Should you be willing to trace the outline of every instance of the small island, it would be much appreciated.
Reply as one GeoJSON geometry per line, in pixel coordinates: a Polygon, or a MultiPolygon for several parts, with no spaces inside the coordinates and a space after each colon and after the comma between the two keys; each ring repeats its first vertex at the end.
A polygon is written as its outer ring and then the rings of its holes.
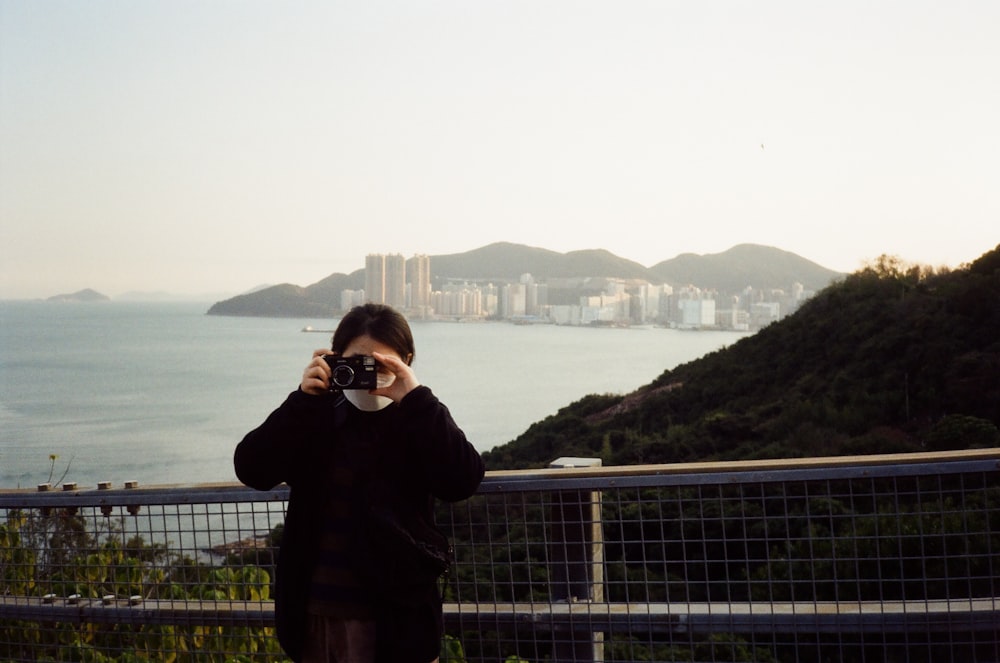
{"type": "Polygon", "coordinates": [[[46,301],[61,302],[95,302],[110,301],[109,297],[92,289],[87,288],[70,294],[62,294],[49,297],[46,301]]]}

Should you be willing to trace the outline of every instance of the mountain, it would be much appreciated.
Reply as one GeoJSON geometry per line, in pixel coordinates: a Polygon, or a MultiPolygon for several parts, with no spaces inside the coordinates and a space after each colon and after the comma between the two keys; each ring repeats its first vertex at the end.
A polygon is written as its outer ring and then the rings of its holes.
{"type": "Polygon", "coordinates": [[[541,467],[559,456],[601,457],[605,465],[881,453],[1000,446],[1000,246],[961,269],[935,271],[886,257],[821,291],[792,315],[736,343],[668,371],[649,384],[628,395],[590,395],[535,424],[514,441],[483,454],[489,469],[541,467]]]}
{"type": "Polygon", "coordinates": [[[482,281],[517,281],[522,274],[529,273],[537,280],[571,277],[607,277],[648,279],[652,276],[648,270],[638,263],[621,258],[605,250],[590,250],[576,251],[563,254],[549,250],[511,243],[498,242],[465,253],[431,256],[431,269],[435,279],[464,279],[482,281]]]}
{"type": "Polygon", "coordinates": [[[364,270],[358,270],[350,275],[335,273],[308,287],[302,287],[290,284],[281,284],[250,292],[213,304],[207,313],[213,315],[274,317],[331,317],[340,309],[340,292],[345,289],[362,289],[364,285],[364,270]]]}
{"type": "Polygon", "coordinates": [[[91,302],[110,301],[109,297],[92,289],[87,288],[70,294],[60,294],[49,297],[46,301],[71,302],[91,302]]]}
{"type": "Polygon", "coordinates": [[[792,253],[771,247],[753,244],[740,244],[722,253],[701,255],[686,253],[652,266],[649,270],[658,281],[677,286],[692,284],[704,289],[711,289],[730,293],[739,292],[749,286],[759,290],[774,288],[786,289],[794,282],[801,283],[807,290],[818,291],[844,275],[823,267],[792,253]]]}
{"type": "MultiPolygon", "coordinates": [[[[462,253],[430,256],[432,278],[436,287],[450,280],[516,282],[522,274],[529,273],[539,282],[562,278],[601,277],[644,280],[654,284],[667,283],[677,286],[692,284],[704,288],[738,292],[749,285],[759,289],[787,289],[796,281],[810,290],[818,290],[842,275],[790,253],[775,248],[755,245],[740,245],[724,253],[704,256],[685,254],[650,268],[599,249],[563,253],[519,244],[500,242],[462,253]]],[[[328,316],[340,309],[340,290],[364,288],[364,269],[349,274],[336,273],[308,287],[284,284],[217,302],[209,309],[208,314],[243,316],[328,316]]]]}

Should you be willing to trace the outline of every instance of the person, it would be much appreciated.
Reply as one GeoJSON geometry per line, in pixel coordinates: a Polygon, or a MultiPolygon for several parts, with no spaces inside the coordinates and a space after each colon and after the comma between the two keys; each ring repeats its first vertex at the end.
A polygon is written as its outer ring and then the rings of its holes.
{"type": "Polygon", "coordinates": [[[415,353],[412,333],[403,315],[387,305],[369,304],[351,309],[336,327],[331,350],[315,350],[296,390],[235,448],[234,463],[237,476],[245,485],[265,491],[285,482],[290,488],[275,577],[275,606],[277,635],[284,652],[295,662],[324,661],[427,663],[438,659],[443,628],[442,604],[436,577],[410,578],[387,591],[380,587],[396,566],[397,546],[381,545],[366,534],[372,515],[369,503],[376,501],[423,523],[432,523],[434,498],[452,502],[469,498],[477,489],[484,474],[483,460],[436,396],[419,382],[411,366],[415,353]],[[374,356],[379,369],[376,389],[331,389],[331,367],[325,356],[374,356]]]}

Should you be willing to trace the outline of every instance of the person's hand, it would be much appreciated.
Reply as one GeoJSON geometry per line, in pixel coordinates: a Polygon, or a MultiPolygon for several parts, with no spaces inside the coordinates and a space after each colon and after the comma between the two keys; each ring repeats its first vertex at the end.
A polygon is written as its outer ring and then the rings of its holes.
{"type": "Polygon", "coordinates": [[[327,349],[318,349],[313,352],[312,360],[308,365],[303,372],[302,380],[300,384],[300,389],[305,393],[315,396],[323,395],[329,391],[330,380],[332,372],[329,366],[323,357],[332,353],[327,349]]]}
{"type": "Polygon", "coordinates": [[[374,357],[384,369],[396,376],[391,384],[386,387],[368,391],[373,395],[385,396],[398,403],[409,393],[420,384],[412,368],[396,355],[373,352],[374,357]]]}

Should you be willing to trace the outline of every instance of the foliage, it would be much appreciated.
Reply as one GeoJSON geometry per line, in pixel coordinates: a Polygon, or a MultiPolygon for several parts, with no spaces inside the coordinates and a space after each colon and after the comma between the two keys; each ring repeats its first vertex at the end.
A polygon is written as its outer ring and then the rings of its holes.
{"type": "MultiPolygon", "coordinates": [[[[666,372],[650,384],[626,396],[588,396],[529,428],[520,438],[483,455],[490,470],[543,467],[560,455],[598,456],[607,465],[905,452],[997,446],[1000,442],[1000,247],[960,270],[937,272],[886,257],[818,294],[792,316],[732,345],[666,372]]],[[[830,486],[827,495],[767,494],[704,495],[695,487],[670,495],[646,488],[603,508],[605,595],[609,601],[736,601],[933,599],[971,592],[978,596],[996,596],[995,572],[1000,494],[996,488],[955,485],[931,476],[932,485],[907,487],[898,479],[898,492],[861,498],[865,487],[830,486]],[[985,578],[965,589],[956,578],[985,578]],[[916,502],[901,501],[898,494],[927,496],[916,502]]],[[[775,644],[772,651],[744,648],[733,639],[698,645],[698,651],[671,643],[643,645],[612,640],[607,645],[609,660],[706,660],[717,654],[728,660],[766,660],[801,656],[800,643],[775,644]]]]}
{"type": "MultiPolygon", "coordinates": [[[[258,566],[210,566],[171,554],[165,545],[145,542],[140,536],[124,537],[119,526],[109,518],[95,530],[73,509],[36,510],[10,510],[0,528],[0,595],[39,598],[49,595],[125,603],[138,596],[142,601],[269,601],[271,591],[271,572],[258,566]]],[[[281,660],[282,655],[272,628],[243,628],[188,624],[179,625],[94,623],[73,621],[60,623],[6,622],[0,625],[0,660],[66,660],[102,663],[133,663],[157,661],[184,663],[244,662],[281,660]]]]}
{"type": "MultiPolygon", "coordinates": [[[[257,555],[270,563],[265,567],[246,563],[249,555],[230,554],[223,565],[210,565],[171,553],[165,544],[146,542],[141,536],[123,537],[120,525],[111,520],[87,520],[72,509],[38,510],[10,510],[0,528],[0,596],[39,598],[49,595],[65,600],[73,595],[83,601],[94,599],[121,604],[138,597],[143,603],[156,600],[183,603],[221,602],[227,607],[231,601],[270,602],[274,557],[257,555]]],[[[177,624],[112,624],[78,621],[56,623],[8,620],[0,624],[0,660],[83,661],[97,663],[248,663],[285,660],[272,627],[259,628],[214,626],[186,620],[177,624]]],[[[442,662],[463,663],[467,660],[460,640],[446,635],[442,642],[442,662]]],[[[279,544],[283,526],[279,525],[267,536],[270,547],[279,544]]]]}
{"type": "Polygon", "coordinates": [[[605,465],[904,452],[997,445],[1000,434],[1000,246],[972,264],[956,270],[935,271],[886,256],[818,293],[793,315],[731,345],[668,371],[634,393],[623,396],[587,396],[532,426],[517,439],[483,454],[489,470],[543,467],[556,457],[570,454],[602,458],[605,465]]]}

